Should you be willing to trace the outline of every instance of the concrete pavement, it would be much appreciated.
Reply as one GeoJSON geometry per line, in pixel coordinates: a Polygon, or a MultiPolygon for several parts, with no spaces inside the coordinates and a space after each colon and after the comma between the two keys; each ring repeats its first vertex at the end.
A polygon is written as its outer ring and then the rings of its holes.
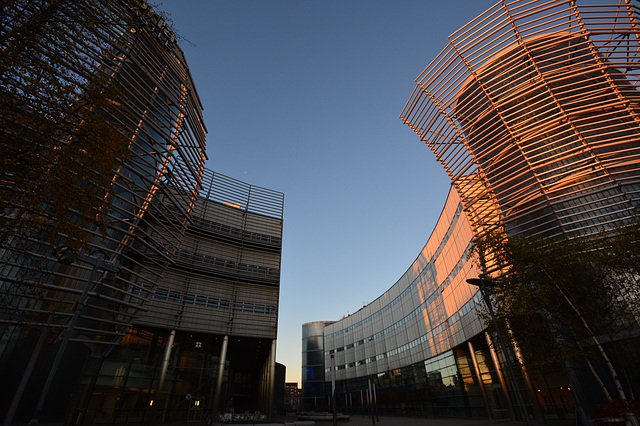
{"type": "MultiPolygon", "coordinates": [[[[375,426],[525,426],[526,422],[514,422],[501,420],[499,421],[495,420],[471,418],[422,418],[400,417],[381,417],[375,419],[375,426]]],[[[354,415],[347,421],[340,421],[337,426],[374,426],[370,417],[363,417],[360,415],[354,415]]],[[[333,426],[333,421],[316,421],[316,426],[333,426]]]]}
{"type": "MultiPolygon", "coordinates": [[[[356,414],[350,416],[349,420],[339,420],[337,426],[526,426],[526,422],[515,422],[508,420],[495,420],[472,418],[436,418],[396,417],[390,417],[384,416],[376,417],[374,425],[371,418],[356,414]]],[[[307,424],[290,415],[286,417],[278,418],[275,422],[283,422],[292,426],[296,423],[307,424]]],[[[333,420],[323,421],[315,420],[315,426],[333,426],[333,420]]],[[[559,425],[573,425],[573,423],[556,423],[559,425]]]]}
{"type": "MultiPolygon", "coordinates": [[[[362,417],[362,415],[351,415],[349,420],[339,420],[337,426],[526,426],[526,422],[515,422],[508,420],[495,420],[472,418],[439,418],[395,417],[381,416],[375,419],[375,425],[370,417],[362,417]]],[[[322,421],[318,420],[313,421],[299,420],[294,416],[281,416],[266,423],[256,423],[255,426],[333,426],[333,420],[322,421]]],[[[224,426],[228,425],[224,423],[189,422],[169,423],[161,424],[159,423],[155,426],[224,426]]],[[[576,423],[570,422],[554,422],[550,425],[557,426],[572,426],[576,423]]],[[[131,423],[126,426],[149,426],[149,424],[139,424],[131,423]]],[[[64,426],[61,424],[42,424],[39,426],[64,426]]],[[[105,424],[100,426],[122,426],[122,424],[116,425],[105,424]]],[[[239,426],[254,426],[248,422],[239,426]]]]}

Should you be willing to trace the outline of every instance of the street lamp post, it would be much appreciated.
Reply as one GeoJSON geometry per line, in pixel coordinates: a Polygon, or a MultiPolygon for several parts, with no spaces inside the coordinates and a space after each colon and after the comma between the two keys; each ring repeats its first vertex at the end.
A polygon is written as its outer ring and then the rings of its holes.
{"type": "Polygon", "coordinates": [[[508,352],[506,344],[503,338],[495,316],[490,298],[485,289],[487,287],[495,287],[495,282],[489,280],[478,278],[470,278],[465,281],[469,284],[478,287],[485,303],[489,311],[501,347],[514,388],[514,391],[523,416],[528,426],[531,426],[532,424],[525,406],[524,400],[518,384],[513,366],[508,352]]]}

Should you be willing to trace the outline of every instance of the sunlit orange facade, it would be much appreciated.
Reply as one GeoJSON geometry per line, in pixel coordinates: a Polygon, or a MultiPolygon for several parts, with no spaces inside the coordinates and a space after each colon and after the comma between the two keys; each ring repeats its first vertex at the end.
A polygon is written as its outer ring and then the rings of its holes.
{"type": "MultiPolygon", "coordinates": [[[[553,0],[500,2],[450,36],[449,44],[416,79],[417,85],[400,117],[426,143],[451,178],[452,187],[440,218],[424,249],[404,275],[380,297],[354,314],[324,327],[325,383],[335,374],[338,409],[355,413],[368,410],[369,403],[374,401],[380,414],[523,419],[505,369],[504,359],[477,313],[483,303],[475,289],[465,282],[479,274],[469,256],[473,238],[501,225],[511,235],[566,236],[588,235],[633,221],[640,203],[640,5],[630,0],[591,2],[553,0]]],[[[526,413],[532,420],[575,420],[580,414],[578,407],[589,407],[598,399],[579,371],[527,371],[520,378],[526,413]],[[577,391],[572,384],[582,384],[577,391]]]]}
{"type": "MultiPolygon", "coordinates": [[[[487,341],[482,333],[484,328],[478,317],[478,308],[482,302],[478,293],[465,282],[465,278],[478,275],[474,263],[469,260],[472,231],[456,191],[452,189],[437,224],[425,246],[411,266],[399,280],[376,300],[354,313],[334,323],[327,323],[324,327],[325,382],[331,380],[330,356],[334,356],[335,374],[340,398],[354,402],[351,407],[367,406],[366,395],[361,398],[360,391],[366,388],[368,378],[373,380],[380,408],[388,414],[397,413],[401,401],[404,413],[418,415],[432,413],[441,416],[469,416],[472,410],[482,417],[484,413],[481,387],[474,378],[482,371],[492,371],[487,341]],[[428,384],[430,379],[443,392],[449,392],[447,398],[458,401],[454,407],[436,407],[428,405],[427,392],[434,395],[428,384]],[[475,338],[476,348],[471,352],[479,351],[482,370],[466,369],[461,377],[455,366],[462,359],[469,366],[473,365],[469,342],[475,338]],[[405,391],[396,390],[393,381],[408,375],[405,391]],[[472,407],[462,402],[462,397],[473,400],[472,407]],[[464,386],[465,395],[453,391],[460,386],[464,386]],[[461,352],[452,349],[461,345],[465,346],[461,352]]],[[[304,396],[306,381],[312,382],[310,374],[317,374],[303,365],[302,379],[304,396]]],[[[489,378],[486,386],[492,400],[498,400],[489,378]]]]}
{"type": "Polygon", "coordinates": [[[640,185],[637,180],[640,156],[640,10],[637,3],[630,0],[612,1],[602,5],[562,0],[545,2],[515,2],[498,4],[450,36],[449,46],[418,76],[416,89],[400,116],[432,150],[446,170],[459,193],[477,234],[500,223],[511,233],[543,235],[588,234],[625,223],[640,203],[640,185]]]}

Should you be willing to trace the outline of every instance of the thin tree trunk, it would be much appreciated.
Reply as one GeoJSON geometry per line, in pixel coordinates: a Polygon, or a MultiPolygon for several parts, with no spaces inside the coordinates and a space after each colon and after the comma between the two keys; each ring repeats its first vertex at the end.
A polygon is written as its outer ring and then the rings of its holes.
{"type": "Polygon", "coordinates": [[[584,317],[561,288],[557,284],[551,277],[547,271],[543,267],[543,270],[554,286],[569,305],[573,311],[578,317],[589,334],[591,339],[595,344],[599,351],[609,370],[621,400],[625,400],[627,399],[618,376],[617,372],[597,337],[590,328],[584,317]]]}
{"type": "MultiPolygon", "coordinates": [[[[591,362],[587,356],[583,356],[583,357],[595,379],[599,385],[605,396],[608,402],[613,400],[604,383],[596,371],[591,362]]],[[[572,334],[574,339],[580,350],[584,353],[584,350],[582,346],[578,337],[573,332],[572,334]]]]}
{"type": "Polygon", "coordinates": [[[612,398],[607,390],[605,385],[602,381],[598,374],[595,370],[590,360],[586,357],[584,357],[585,360],[589,368],[602,390],[605,395],[605,396],[608,401],[612,401],[612,398]]]}

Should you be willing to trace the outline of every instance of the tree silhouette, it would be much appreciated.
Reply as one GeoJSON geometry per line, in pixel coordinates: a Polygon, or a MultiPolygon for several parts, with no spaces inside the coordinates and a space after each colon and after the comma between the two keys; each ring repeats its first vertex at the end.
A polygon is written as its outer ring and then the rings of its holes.
{"type": "Polygon", "coordinates": [[[490,233],[477,240],[475,248],[482,269],[501,267],[492,279],[499,285],[493,295],[497,300],[496,312],[502,326],[509,329],[525,356],[527,364],[544,368],[548,364],[568,361],[576,363],[584,362],[593,375],[608,400],[614,399],[594,365],[596,362],[604,364],[614,385],[618,399],[628,399],[623,383],[626,377],[625,366],[615,368],[612,361],[624,344],[635,344],[628,337],[639,328],[640,309],[638,302],[640,298],[640,224],[636,223],[597,235],[569,238],[546,238],[510,236],[502,232],[490,233]]]}

